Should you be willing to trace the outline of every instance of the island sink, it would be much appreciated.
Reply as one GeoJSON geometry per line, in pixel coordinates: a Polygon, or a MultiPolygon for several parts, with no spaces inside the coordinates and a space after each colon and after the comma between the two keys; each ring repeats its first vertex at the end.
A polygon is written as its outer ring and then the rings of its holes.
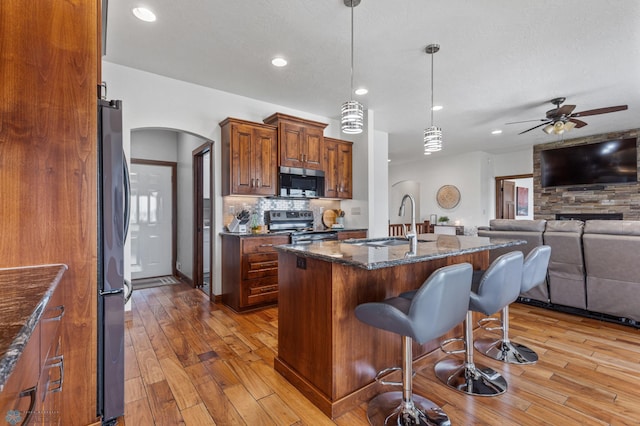
{"type": "MultiPolygon", "coordinates": [[[[410,244],[410,240],[402,237],[397,238],[389,238],[367,239],[346,240],[342,243],[357,245],[357,246],[378,247],[384,247],[406,245],[410,244]]],[[[429,240],[417,240],[417,242],[429,242],[429,240]]]]}

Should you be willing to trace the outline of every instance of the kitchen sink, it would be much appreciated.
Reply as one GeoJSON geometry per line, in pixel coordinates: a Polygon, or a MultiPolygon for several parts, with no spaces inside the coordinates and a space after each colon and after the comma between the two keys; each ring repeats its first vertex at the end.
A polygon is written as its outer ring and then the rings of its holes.
{"type": "MultiPolygon", "coordinates": [[[[376,247],[388,247],[404,245],[409,245],[409,240],[405,238],[384,238],[382,239],[364,239],[346,240],[342,242],[355,245],[361,246],[376,247]]],[[[420,240],[419,238],[418,242],[428,242],[428,240],[420,240]]]]}

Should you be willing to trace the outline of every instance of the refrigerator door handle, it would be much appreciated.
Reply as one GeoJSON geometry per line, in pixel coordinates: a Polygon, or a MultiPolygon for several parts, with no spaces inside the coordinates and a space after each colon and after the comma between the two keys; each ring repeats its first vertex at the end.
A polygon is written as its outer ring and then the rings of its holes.
{"type": "Polygon", "coordinates": [[[106,291],[100,291],[99,294],[101,296],[107,296],[122,293],[124,292],[124,289],[120,288],[121,289],[114,289],[106,291]]]}

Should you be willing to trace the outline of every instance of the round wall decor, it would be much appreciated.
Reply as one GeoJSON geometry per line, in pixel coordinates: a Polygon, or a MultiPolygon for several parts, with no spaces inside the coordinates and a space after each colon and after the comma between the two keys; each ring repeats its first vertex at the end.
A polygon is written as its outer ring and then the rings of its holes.
{"type": "Polygon", "coordinates": [[[455,207],[459,204],[461,196],[460,197],[460,192],[456,186],[452,185],[445,185],[440,187],[438,191],[436,196],[439,206],[445,209],[451,209],[455,207]]]}

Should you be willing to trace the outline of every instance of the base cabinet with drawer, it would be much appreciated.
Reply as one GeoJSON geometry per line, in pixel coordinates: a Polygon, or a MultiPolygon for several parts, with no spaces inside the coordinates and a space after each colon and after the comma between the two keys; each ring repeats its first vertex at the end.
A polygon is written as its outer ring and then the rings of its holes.
{"type": "Polygon", "coordinates": [[[62,424],[62,410],[61,401],[64,378],[64,356],[62,352],[60,327],[64,314],[64,299],[62,286],[57,285],[43,309],[40,319],[34,325],[27,342],[22,350],[12,371],[0,393],[0,412],[7,424],[12,425],[34,425],[38,424],[51,426],[62,424]]]}
{"type": "Polygon", "coordinates": [[[289,235],[257,236],[249,236],[222,234],[222,302],[235,311],[240,312],[276,304],[278,297],[278,255],[275,246],[289,243],[289,235]]]}

